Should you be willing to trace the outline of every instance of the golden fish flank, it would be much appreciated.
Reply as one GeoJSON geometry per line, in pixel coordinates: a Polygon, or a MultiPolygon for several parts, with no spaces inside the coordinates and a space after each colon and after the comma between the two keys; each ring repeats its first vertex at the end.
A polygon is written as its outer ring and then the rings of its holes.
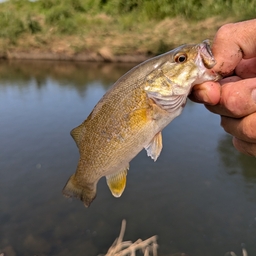
{"type": "Polygon", "coordinates": [[[96,196],[96,188],[98,181],[101,177],[106,176],[107,183],[114,197],[120,197],[125,188],[127,172],[129,168],[129,162],[144,148],[152,159],[156,161],[162,149],[162,129],[181,113],[189,93],[193,85],[209,80],[216,80],[220,77],[210,69],[216,64],[207,40],[196,45],[183,45],[171,51],[146,61],[133,68],[118,80],[106,93],[98,103],[85,121],[80,125],[72,130],[71,134],[79,148],[80,156],[76,172],[69,179],[63,190],[64,196],[80,198],[87,208],[96,196]]]}

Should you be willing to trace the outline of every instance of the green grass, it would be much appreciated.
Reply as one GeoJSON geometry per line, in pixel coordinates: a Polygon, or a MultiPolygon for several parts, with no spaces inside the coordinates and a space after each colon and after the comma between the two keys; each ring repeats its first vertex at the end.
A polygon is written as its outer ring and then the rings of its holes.
{"type": "MultiPolygon", "coordinates": [[[[0,47],[1,45],[1,40],[8,44],[14,45],[25,36],[34,35],[46,42],[52,37],[77,36],[83,37],[92,36],[98,37],[100,40],[108,34],[119,33],[123,34],[127,33],[151,26],[167,18],[181,18],[193,23],[198,22],[210,17],[217,16],[224,18],[231,17],[236,20],[248,19],[256,16],[256,0],[151,0],[53,0],[41,0],[37,1],[19,0],[10,0],[0,4],[0,47]]],[[[163,51],[169,47],[164,40],[159,39],[159,52],[163,51]]]]}
{"type": "Polygon", "coordinates": [[[26,0],[11,0],[1,4],[0,22],[1,30],[0,36],[13,38],[17,37],[22,33],[32,31],[33,33],[46,31],[50,26],[55,26],[58,33],[63,34],[67,33],[70,34],[74,33],[78,30],[82,18],[86,22],[87,16],[93,16],[102,13],[109,15],[117,20],[123,30],[129,29],[138,22],[146,22],[150,20],[161,20],[167,17],[171,18],[179,16],[184,17],[193,21],[200,20],[216,15],[229,16],[239,16],[241,19],[255,17],[256,13],[256,0],[163,0],[67,0],[63,1],[59,0],[47,0],[31,2],[26,0]],[[31,18],[26,20],[24,17],[31,17],[40,15],[43,17],[43,24],[35,23],[31,18]],[[8,15],[15,15],[14,19],[8,19],[8,15]],[[6,27],[7,19],[11,22],[6,27]],[[8,10],[12,10],[10,13],[8,10]]]}

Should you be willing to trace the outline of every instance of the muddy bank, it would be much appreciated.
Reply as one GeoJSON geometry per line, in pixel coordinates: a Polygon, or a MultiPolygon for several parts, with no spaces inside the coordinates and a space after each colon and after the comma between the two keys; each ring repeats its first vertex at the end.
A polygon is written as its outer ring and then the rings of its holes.
{"type": "Polygon", "coordinates": [[[68,61],[74,61],[97,62],[108,62],[119,63],[117,62],[126,63],[139,63],[153,56],[148,56],[140,54],[128,55],[117,55],[117,56],[110,54],[107,52],[100,51],[98,52],[92,52],[73,54],[62,53],[46,52],[17,52],[13,51],[15,52],[8,52],[4,54],[0,55],[0,59],[11,60],[45,60],[68,61]]]}
{"type": "Polygon", "coordinates": [[[213,39],[215,33],[220,26],[230,21],[228,18],[224,20],[218,17],[214,17],[202,21],[192,22],[179,18],[170,19],[170,18],[157,22],[150,22],[146,24],[137,24],[136,29],[121,31],[106,22],[107,28],[98,26],[93,30],[80,35],[59,35],[49,30],[48,33],[24,34],[18,38],[14,43],[7,38],[0,38],[0,58],[11,60],[15,59],[22,60],[57,60],[74,61],[126,63],[139,63],[149,58],[171,50],[183,44],[190,43],[198,43],[206,39],[213,39]]]}

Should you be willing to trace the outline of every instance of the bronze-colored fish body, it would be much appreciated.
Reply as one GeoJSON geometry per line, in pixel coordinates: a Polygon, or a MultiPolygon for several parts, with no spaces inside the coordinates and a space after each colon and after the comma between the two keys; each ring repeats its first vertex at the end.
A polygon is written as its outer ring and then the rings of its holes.
{"type": "Polygon", "coordinates": [[[80,156],[76,172],[71,176],[63,190],[63,195],[80,198],[87,207],[96,196],[97,181],[102,177],[106,176],[108,186],[115,197],[120,197],[126,185],[126,176],[130,161],[145,147],[149,156],[156,161],[162,149],[162,140],[161,133],[162,129],[181,113],[185,105],[187,97],[193,85],[209,80],[217,80],[219,76],[210,69],[216,64],[209,47],[209,42],[205,41],[197,45],[183,45],[171,51],[146,61],[132,69],[119,79],[106,93],[98,103],[85,121],[79,126],[72,130],[71,134],[79,148],[80,156]]]}

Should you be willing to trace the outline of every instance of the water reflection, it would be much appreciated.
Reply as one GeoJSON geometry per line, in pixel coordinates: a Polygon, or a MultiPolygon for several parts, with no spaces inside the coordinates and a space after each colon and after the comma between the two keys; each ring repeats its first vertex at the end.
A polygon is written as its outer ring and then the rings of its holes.
{"type": "Polygon", "coordinates": [[[242,175],[245,179],[245,181],[251,183],[251,182],[255,183],[256,181],[256,168],[255,170],[256,163],[256,159],[252,157],[247,156],[238,152],[232,145],[232,137],[226,134],[226,135],[222,137],[219,141],[219,144],[218,149],[220,153],[221,158],[223,162],[226,167],[226,172],[231,175],[236,174],[242,175]]]}
{"type": "Polygon", "coordinates": [[[256,202],[256,185],[255,187],[256,179],[256,158],[252,157],[242,154],[235,150],[232,144],[232,136],[225,134],[220,138],[218,148],[223,165],[225,166],[218,175],[219,179],[225,182],[232,181],[238,188],[243,189],[243,194],[244,192],[251,201],[256,202]]]}
{"type": "Polygon", "coordinates": [[[123,74],[129,70],[133,66],[130,64],[124,64],[110,63],[107,65],[103,63],[90,63],[76,62],[72,63],[68,62],[58,62],[44,61],[40,62],[30,61],[0,61],[0,80],[1,86],[14,86],[18,83],[20,87],[26,87],[33,81],[39,89],[47,84],[46,80],[50,77],[52,81],[57,82],[62,86],[66,86],[71,88],[75,88],[82,94],[84,93],[87,87],[92,83],[99,83],[106,89],[123,74]]]}
{"type": "Polygon", "coordinates": [[[69,176],[75,171],[78,159],[78,149],[69,134],[70,130],[83,121],[109,86],[132,66],[126,65],[108,65],[89,63],[27,62],[0,62],[0,69],[0,191],[0,223],[1,231],[0,250],[10,251],[8,255],[82,255],[91,256],[106,252],[119,232],[121,220],[125,218],[127,222],[125,240],[145,239],[153,235],[158,235],[159,255],[167,255],[178,252],[184,252],[189,255],[210,256],[224,255],[228,251],[241,252],[241,243],[245,243],[250,256],[256,254],[255,238],[256,234],[255,175],[255,159],[241,155],[233,149],[230,137],[224,134],[219,125],[219,117],[208,112],[203,106],[189,102],[181,116],[173,121],[163,132],[163,150],[156,163],[147,157],[145,151],[141,152],[131,163],[126,190],[120,199],[113,198],[107,187],[104,179],[100,180],[98,187],[98,196],[89,209],[85,209],[79,200],[70,201],[62,196],[61,191],[69,176]]]}

